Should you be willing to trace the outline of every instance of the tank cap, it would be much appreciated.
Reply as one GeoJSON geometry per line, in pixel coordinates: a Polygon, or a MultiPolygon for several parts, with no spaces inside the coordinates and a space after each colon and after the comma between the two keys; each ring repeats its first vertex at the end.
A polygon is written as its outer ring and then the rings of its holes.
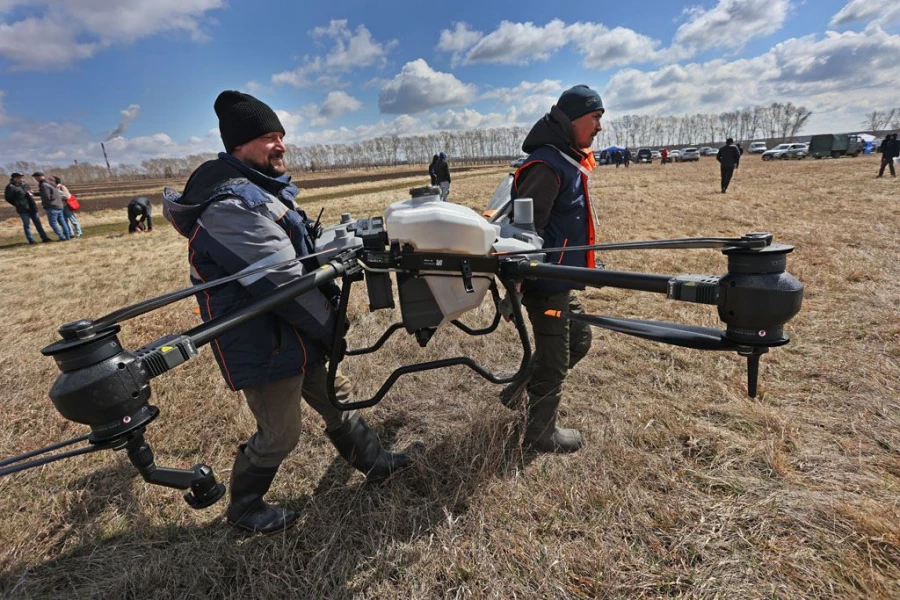
{"type": "Polygon", "coordinates": [[[422,187],[416,188],[411,188],[409,191],[411,198],[418,198],[428,196],[433,196],[440,195],[440,188],[435,186],[426,186],[422,187]]]}

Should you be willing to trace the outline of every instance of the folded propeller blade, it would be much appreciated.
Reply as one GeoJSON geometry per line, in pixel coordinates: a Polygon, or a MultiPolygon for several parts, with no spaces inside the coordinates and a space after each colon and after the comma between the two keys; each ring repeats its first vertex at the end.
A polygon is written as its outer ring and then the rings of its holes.
{"type": "Polygon", "coordinates": [[[607,317],[562,311],[549,310],[544,313],[550,317],[564,318],[621,333],[657,342],[694,349],[710,351],[737,351],[740,355],[748,357],[748,395],[755,398],[757,393],[759,356],[769,350],[765,347],[752,347],[738,344],[724,338],[722,330],[715,328],[655,321],[607,317]]]}

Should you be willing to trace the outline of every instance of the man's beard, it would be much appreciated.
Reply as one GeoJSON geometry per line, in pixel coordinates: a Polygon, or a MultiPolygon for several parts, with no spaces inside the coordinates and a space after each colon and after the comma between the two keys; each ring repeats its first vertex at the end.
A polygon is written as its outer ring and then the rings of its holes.
{"type": "Polygon", "coordinates": [[[283,165],[283,156],[279,157],[282,161],[282,166],[276,166],[273,162],[273,157],[269,157],[264,163],[248,162],[249,165],[258,171],[270,177],[275,178],[279,177],[287,171],[283,165]]]}

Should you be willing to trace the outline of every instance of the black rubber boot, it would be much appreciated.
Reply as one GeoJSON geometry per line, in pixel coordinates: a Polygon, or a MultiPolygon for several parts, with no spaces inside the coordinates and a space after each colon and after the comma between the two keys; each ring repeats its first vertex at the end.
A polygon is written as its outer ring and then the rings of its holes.
{"type": "Polygon", "coordinates": [[[368,481],[374,483],[380,483],[387,479],[394,473],[411,465],[412,461],[411,457],[404,453],[392,453],[385,450],[381,445],[377,437],[361,416],[357,416],[346,421],[337,430],[325,432],[339,453],[351,466],[365,474],[368,481]]]}
{"type": "Polygon", "coordinates": [[[231,501],[226,513],[227,523],[257,533],[268,534],[284,531],[295,523],[298,514],[290,510],[268,504],[263,499],[277,473],[278,467],[268,468],[257,467],[251,464],[241,448],[236,457],[231,477],[230,488],[231,501]]]}
{"type": "Polygon", "coordinates": [[[524,445],[533,451],[553,453],[570,453],[578,450],[584,445],[584,438],[578,430],[559,428],[556,425],[558,410],[561,398],[557,396],[543,398],[537,401],[532,401],[529,407],[524,438],[524,445]]]}

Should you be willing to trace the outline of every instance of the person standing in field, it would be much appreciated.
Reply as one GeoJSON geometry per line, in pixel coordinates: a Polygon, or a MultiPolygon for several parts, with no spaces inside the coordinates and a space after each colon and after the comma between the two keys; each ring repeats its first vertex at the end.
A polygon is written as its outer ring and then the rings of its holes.
{"type": "Polygon", "coordinates": [[[22,222],[26,239],[29,244],[36,244],[31,232],[31,224],[33,223],[42,242],[52,242],[53,240],[47,236],[42,226],[37,210],[33,195],[24,179],[24,174],[13,172],[5,190],[5,200],[14,207],[22,222]]]}
{"type": "Polygon", "coordinates": [[[449,194],[451,181],[449,167],[447,163],[447,155],[443,152],[438,153],[438,161],[434,168],[436,181],[441,190],[441,200],[446,202],[449,194]]]}
{"type": "Polygon", "coordinates": [[[63,212],[64,218],[69,225],[76,238],[81,238],[83,234],[81,226],[75,213],[76,209],[71,202],[74,197],[68,189],[62,182],[60,177],[54,175],[53,179],[60,194],[63,200],[63,212]]]}
{"type": "Polygon", "coordinates": [[[881,147],[882,153],[882,157],[880,169],[877,178],[883,177],[885,168],[888,167],[892,177],[896,177],[896,173],[893,159],[900,155],[900,142],[897,138],[897,133],[886,135],[881,147]]]}
{"type": "Polygon", "coordinates": [[[725,146],[721,147],[717,152],[716,159],[720,164],[721,186],[721,193],[726,193],[732,178],[734,170],[738,168],[741,156],[739,149],[733,145],[734,142],[732,138],[727,138],[725,146]]]}
{"type": "Polygon", "coordinates": [[[147,231],[152,231],[152,206],[150,200],[145,197],[136,197],[131,200],[127,206],[127,211],[129,223],[128,232],[131,233],[147,231]]]}
{"type": "Polygon", "coordinates": [[[439,155],[435,154],[429,166],[428,170],[430,178],[430,185],[434,186],[437,185],[437,180],[435,171],[435,167],[439,159],[439,155]]]}
{"type": "Polygon", "coordinates": [[[39,192],[41,199],[42,205],[47,215],[51,227],[61,241],[68,241],[73,236],[70,228],[64,217],[64,203],[59,191],[56,187],[55,182],[51,183],[46,177],[43,172],[37,171],[32,175],[39,185],[39,192]]]}
{"type": "MultiPolygon", "coordinates": [[[[522,146],[523,151],[529,154],[528,159],[515,173],[511,198],[533,198],[534,227],[544,240],[544,248],[592,245],[595,238],[594,223],[588,184],[590,173],[595,165],[590,148],[596,135],[602,130],[603,103],[598,93],[585,85],[578,85],[563,92],[551,110],[531,128],[522,146]]],[[[590,327],[586,324],[549,316],[548,311],[585,312],[574,290],[583,290],[585,286],[577,283],[545,280],[526,280],[522,285],[523,302],[533,329],[535,345],[532,373],[527,381],[510,383],[501,393],[500,399],[506,406],[513,406],[523,394],[527,395],[524,444],[534,451],[560,453],[578,451],[585,442],[579,430],[557,427],[557,419],[567,373],[589,352],[592,339],[590,327]]],[[[547,263],[595,268],[594,250],[547,254],[547,263]]]]}
{"type": "MultiPolygon", "coordinates": [[[[305,293],[219,336],[211,347],[225,381],[231,390],[241,390],[256,420],[257,431],[238,447],[232,472],[226,520],[231,525],[254,532],[273,533],[293,525],[299,516],[293,511],[263,501],[283,461],[298,443],[301,435],[301,397],[323,418],[326,434],[338,453],[372,482],[381,482],[412,463],[408,455],[386,451],[358,411],[340,411],[328,399],[326,357],[336,335],[339,287],[332,282],[305,293]]],[[[258,297],[317,268],[315,259],[301,260],[315,251],[310,229],[315,225],[295,202],[298,190],[284,170],[285,130],[275,112],[258,98],[236,91],[223,91],[213,103],[225,151],[192,172],[182,195],[168,188],[164,194],[164,212],[180,235],[187,237],[192,282],[209,282],[245,270],[298,258],[298,262],[223,285],[196,295],[204,323],[241,308],[258,297]]],[[[353,389],[349,379],[340,375],[335,384],[338,400],[346,401],[353,389]]]]}

